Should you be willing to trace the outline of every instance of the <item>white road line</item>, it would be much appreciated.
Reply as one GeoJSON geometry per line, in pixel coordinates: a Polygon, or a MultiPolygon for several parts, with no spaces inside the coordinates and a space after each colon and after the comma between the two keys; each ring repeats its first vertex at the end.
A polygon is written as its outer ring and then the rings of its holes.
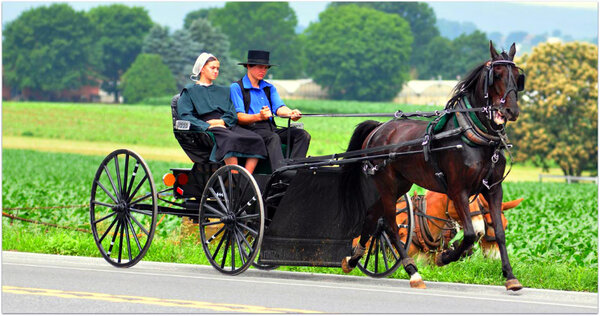
{"type": "Polygon", "coordinates": [[[311,284],[292,282],[285,282],[267,281],[263,279],[255,280],[242,279],[231,277],[224,278],[222,277],[216,277],[189,275],[173,274],[163,274],[147,272],[114,270],[68,267],[53,266],[29,264],[9,263],[3,263],[3,265],[15,265],[35,267],[42,267],[67,270],[75,270],[99,272],[103,272],[144,275],[164,277],[176,277],[190,279],[199,279],[232,282],[234,283],[239,282],[257,284],[270,284],[284,286],[294,285],[295,286],[321,288],[352,291],[364,291],[386,293],[405,294],[452,298],[468,298],[474,300],[479,300],[483,301],[490,300],[500,302],[519,303],[582,308],[595,310],[599,307],[595,306],[549,302],[541,302],[517,299],[509,299],[492,297],[488,296],[486,297],[467,295],[446,294],[440,293],[427,293],[426,290],[417,290],[411,289],[407,290],[399,289],[385,289],[365,288],[364,285],[357,287],[347,284],[343,286],[311,284]]]}

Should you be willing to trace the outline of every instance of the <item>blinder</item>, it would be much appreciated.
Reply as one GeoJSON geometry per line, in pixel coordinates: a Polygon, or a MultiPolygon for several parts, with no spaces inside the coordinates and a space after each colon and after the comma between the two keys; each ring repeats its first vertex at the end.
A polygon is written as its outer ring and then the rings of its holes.
{"type": "MultiPolygon", "coordinates": [[[[495,61],[490,64],[488,72],[487,77],[488,86],[492,86],[494,83],[494,69],[493,69],[495,65],[500,65],[515,66],[514,62],[510,61],[500,60],[499,61],[495,61]]],[[[521,73],[518,76],[516,81],[517,89],[518,92],[524,91],[525,83],[525,74],[521,73]]]]}

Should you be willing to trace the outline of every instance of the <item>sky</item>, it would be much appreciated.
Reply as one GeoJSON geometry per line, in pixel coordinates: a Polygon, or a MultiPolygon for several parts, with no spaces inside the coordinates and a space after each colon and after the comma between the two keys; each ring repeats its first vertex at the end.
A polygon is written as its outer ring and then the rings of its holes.
{"type": "MultiPolygon", "coordinates": [[[[505,35],[513,31],[525,31],[531,34],[550,34],[557,29],[566,35],[572,35],[575,39],[597,37],[598,31],[598,3],[594,1],[553,2],[545,1],[514,2],[498,1],[432,1],[427,3],[434,9],[437,18],[460,22],[473,22],[482,32],[499,32],[505,35]]],[[[99,5],[122,3],[133,6],[141,6],[147,9],[152,20],[173,30],[182,29],[184,17],[187,13],[201,8],[222,7],[225,2],[221,1],[75,1],[65,1],[76,10],[88,10],[99,5]]],[[[298,25],[306,27],[312,22],[318,21],[318,14],[324,10],[329,2],[325,1],[291,1],[290,6],[295,10],[298,20],[298,25]]],[[[1,17],[2,25],[17,18],[23,11],[41,5],[48,5],[52,3],[48,1],[33,2],[29,1],[2,1],[1,17]]]]}

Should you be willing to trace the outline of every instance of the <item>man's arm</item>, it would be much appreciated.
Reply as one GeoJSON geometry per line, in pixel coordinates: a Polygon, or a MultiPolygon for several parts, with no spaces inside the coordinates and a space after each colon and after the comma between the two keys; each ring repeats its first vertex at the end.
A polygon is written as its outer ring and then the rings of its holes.
{"type": "Polygon", "coordinates": [[[253,123],[269,119],[272,115],[271,110],[267,107],[263,107],[260,112],[261,113],[253,114],[249,114],[241,112],[237,112],[238,123],[241,125],[249,125],[253,123]]]}
{"type": "Polygon", "coordinates": [[[287,118],[289,117],[294,121],[296,121],[300,119],[302,115],[300,111],[296,109],[292,110],[287,107],[288,106],[282,105],[284,106],[280,106],[277,110],[277,114],[279,117],[283,117],[287,118]]]}

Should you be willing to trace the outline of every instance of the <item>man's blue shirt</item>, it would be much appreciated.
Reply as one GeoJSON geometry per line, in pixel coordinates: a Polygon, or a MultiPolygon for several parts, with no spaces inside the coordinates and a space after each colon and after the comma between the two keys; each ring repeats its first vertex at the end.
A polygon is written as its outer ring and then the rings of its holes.
{"type": "MultiPolygon", "coordinates": [[[[268,86],[270,87],[271,101],[272,102],[271,109],[273,115],[276,115],[277,110],[284,105],[275,87],[271,84],[263,80],[260,80],[258,88],[253,87],[247,75],[245,75],[242,80],[245,89],[250,89],[250,105],[247,114],[255,114],[260,113],[261,108],[264,106],[269,106],[269,102],[263,89],[268,86]]],[[[231,99],[237,112],[246,113],[244,106],[242,91],[237,82],[235,82],[230,85],[230,91],[231,99]]]]}

